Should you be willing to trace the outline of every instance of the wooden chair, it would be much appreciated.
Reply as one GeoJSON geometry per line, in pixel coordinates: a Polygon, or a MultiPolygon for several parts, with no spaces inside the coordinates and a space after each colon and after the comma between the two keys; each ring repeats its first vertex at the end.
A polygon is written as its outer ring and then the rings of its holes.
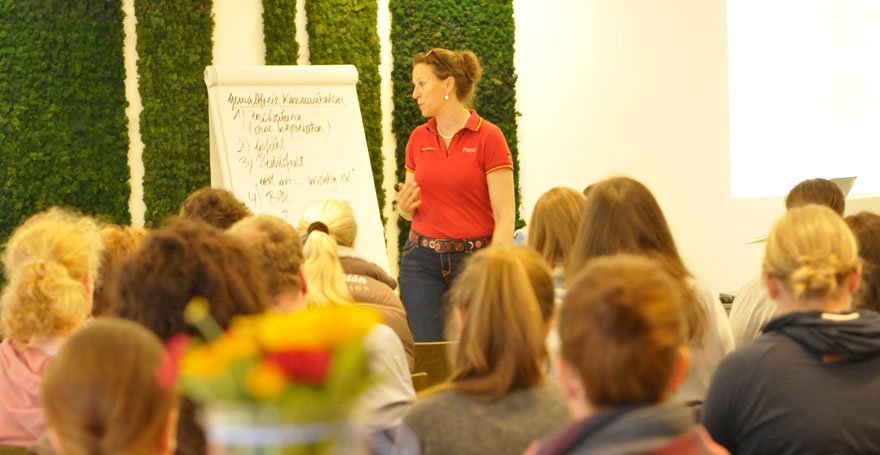
{"type": "Polygon", "coordinates": [[[451,360],[454,356],[458,343],[457,341],[445,341],[443,342],[416,342],[414,346],[414,351],[415,357],[414,362],[413,385],[416,391],[419,391],[441,383],[448,379],[452,372],[452,364],[451,360]],[[420,376],[423,372],[427,377],[420,376]]]}

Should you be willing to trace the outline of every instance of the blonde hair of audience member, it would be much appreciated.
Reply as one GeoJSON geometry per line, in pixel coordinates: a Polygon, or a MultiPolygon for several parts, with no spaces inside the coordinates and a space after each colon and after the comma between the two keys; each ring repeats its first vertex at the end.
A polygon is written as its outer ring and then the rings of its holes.
{"type": "Polygon", "coordinates": [[[297,299],[303,289],[303,265],[304,261],[302,242],[298,233],[290,224],[274,216],[262,214],[242,219],[229,228],[227,232],[240,238],[255,251],[261,266],[267,277],[269,293],[275,298],[280,300],[297,299]]]}
{"type": "Polygon", "coordinates": [[[555,287],[550,269],[544,259],[534,249],[523,247],[512,246],[508,248],[509,254],[520,262],[525,270],[537,300],[545,328],[545,334],[551,329],[553,322],[555,310],[555,287]]]}
{"type": "Polygon", "coordinates": [[[173,387],[163,388],[158,382],[157,373],[161,363],[166,360],[164,347],[155,335],[135,322],[112,319],[98,319],[69,339],[62,348],[59,354],[49,365],[42,382],[42,398],[50,429],[50,439],[57,453],[67,455],[92,454],[171,454],[175,449],[176,412],[177,398],[173,387]]]}
{"type": "Polygon", "coordinates": [[[309,307],[325,305],[342,304],[353,304],[353,298],[345,281],[345,275],[337,253],[337,242],[326,232],[328,227],[321,222],[314,222],[307,229],[308,234],[303,249],[305,260],[305,278],[309,286],[309,291],[306,295],[306,303],[309,307]]]}
{"type": "Polygon", "coordinates": [[[543,364],[546,354],[541,313],[525,267],[508,246],[492,246],[479,251],[470,258],[449,292],[449,303],[462,323],[461,335],[455,358],[453,372],[448,382],[437,387],[433,392],[452,389],[478,401],[493,402],[515,390],[536,386],[544,379],[543,364]]]}
{"type": "Polygon", "coordinates": [[[695,345],[700,347],[707,329],[707,316],[689,282],[693,277],[682,261],[662,210],[650,190],[641,183],[629,177],[615,177],[592,184],[586,202],[582,220],[570,260],[570,269],[575,273],[594,257],[625,253],[642,255],[658,261],[670,275],[678,281],[682,291],[688,338],[695,345]]]}
{"type": "Polygon", "coordinates": [[[843,216],[845,209],[845,196],[839,186],[830,180],[819,178],[803,180],[793,187],[788,194],[785,200],[786,209],[789,209],[809,204],[817,204],[829,207],[835,211],[839,216],[843,216]]]}
{"type": "Polygon", "coordinates": [[[869,212],[862,212],[858,214],[846,217],[845,221],[851,229],[857,240],[859,247],[859,255],[862,261],[863,272],[861,285],[854,298],[853,307],[859,309],[866,309],[874,311],[880,311],[880,215],[869,212]]]}
{"type": "Polygon", "coordinates": [[[13,232],[5,248],[3,259],[7,282],[0,297],[0,331],[7,338],[23,344],[29,344],[43,341],[54,336],[66,336],[81,326],[91,311],[94,283],[97,278],[102,249],[102,245],[96,222],[90,218],[77,215],[59,208],[53,209],[34,215],[13,232]]]}
{"type": "Polygon", "coordinates": [[[861,268],[856,240],[851,230],[839,215],[826,206],[811,204],[788,210],[773,226],[767,241],[763,263],[763,270],[770,297],[778,301],[780,313],[809,310],[818,310],[836,312],[847,311],[851,308],[852,295],[857,290],[861,276],[861,268]]]}
{"type": "Polygon", "coordinates": [[[684,381],[688,372],[688,351],[686,345],[686,324],[682,317],[679,287],[659,263],[646,257],[633,255],[618,255],[593,259],[574,279],[561,307],[558,328],[561,341],[559,364],[559,379],[576,417],[580,418],[593,411],[639,403],[664,401],[684,381]]]}
{"type": "Polygon", "coordinates": [[[529,228],[528,245],[538,251],[551,267],[560,266],[567,267],[572,246],[575,242],[582,217],[586,197],[580,192],[568,187],[555,187],[544,193],[536,203],[530,221],[529,228]]]}
{"type": "Polygon", "coordinates": [[[104,247],[101,264],[101,279],[96,282],[94,293],[94,300],[91,313],[93,317],[101,316],[109,312],[113,306],[111,293],[108,284],[115,280],[115,271],[129,254],[139,246],[148,233],[146,229],[128,226],[110,225],[101,229],[100,234],[104,247]]]}
{"type": "Polygon", "coordinates": [[[323,200],[312,204],[305,208],[297,228],[300,235],[307,235],[309,226],[315,222],[321,222],[326,226],[329,234],[339,246],[352,247],[357,237],[358,228],[352,207],[348,202],[339,200],[323,200]]]}

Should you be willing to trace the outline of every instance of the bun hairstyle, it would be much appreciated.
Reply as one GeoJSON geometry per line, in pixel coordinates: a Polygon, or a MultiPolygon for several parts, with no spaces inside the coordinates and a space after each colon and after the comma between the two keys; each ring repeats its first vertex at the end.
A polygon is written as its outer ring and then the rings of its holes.
{"type": "Polygon", "coordinates": [[[692,275],[682,261],[662,210],[649,189],[641,183],[629,177],[614,177],[590,185],[577,238],[573,247],[567,272],[575,275],[590,260],[596,257],[619,254],[638,254],[658,261],[671,276],[677,280],[683,297],[683,310],[686,317],[688,338],[693,345],[701,346],[707,325],[705,310],[695,294],[691,283],[692,275]]]}
{"type": "Polygon", "coordinates": [[[320,221],[310,223],[306,228],[306,236],[303,248],[304,258],[304,267],[308,291],[305,296],[306,304],[310,307],[315,306],[339,304],[351,304],[354,300],[345,281],[345,274],[339,259],[336,242],[328,231],[327,225],[320,221]]]}
{"type": "Polygon", "coordinates": [[[419,52],[413,58],[413,66],[424,63],[431,66],[434,74],[437,78],[443,80],[449,77],[453,77],[455,81],[455,92],[457,99],[467,106],[471,104],[476,86],[483,74],[483,70],[475,53],[469,50],[461,51],[456,51],[439,48],[435,48],[425,52],[419,52]]]}
{"type": "Polygon", "coordinates": [[[861,259],[863,268],[862,281],[858,291],[854,297],[853,307],[857,309],[867,309],[880,312],[880,215],[869,212],[862,212],[858,214],[846,217],[845,221],[857,239],[859,247],[859,255],[861,259]]]}
{"type": "Polygon", "coordinates": [[[490,247],[479,251],[470,258],[461,274],[453,284],[448,297],[450,305],[461,309],[465,316],[453,372],[449,382],[437,390],[452,389],[481,401],[492,402],[517,389],[534,387],[544,379],[543,364],[546,354],[541,313],[526,271],[519,259],[509,250],[513,247],[490,247]]]}
{"type": "Polygon", "coordinates": [[[54,208],[33,216],[13,232],[2,255],[7,282],[0,297],[0,329],[5,337],[24,344],[57,335],[66,336],[80,326],[91,311],[92,299],[90,284],[98,279],[98,269],[103,248],[97,226],[94,220],[58,208],[54,208]]]}
{"type": "Polygon", "coordinates": [[[348,202],[339,200],[323,200],[312,204],[305,208],[297,228],[301,235],[307,235],[309,226],[314,222],[322,222],[326,228],[325,232],[330,234],[339,246],[352,247],[357,237],[358,229],[353,210],[348,202]]]}
{"type": "Polygon", "coordinates": [[[658,402],[666,397],[679,349],[686,344],[686,324],[682,316],[679,286],[658,262],[642,256],[632,255],[616,255],[594,259],[580,272],[574,276],[561,308],[558,327],[561,344],[561,356],[578,371],[590,405],[597,408],[612,407],[641,402],[658,402]]]}
{"type": "Polygon", "coordinates": [[[243,219],[229,228],[228,233],[241,239],[256,253],[260,266],[267,278],[267,287],[270,294],[274,297],[278,297],[286,292],[297,293],[301,291],[302,285],[300,272],[303,262],[302,242],[298,232],[288,223],[281,219],[271,215],[261,214],[243,219]]]}
{"type": "Polygon", "coordinates": [[[105,318],[96,320],[67,340],[56,358],[49,364],[42,380],[41,399],[50,428],[54,431],[60,445],[66,454],[137,454],[156,453],[177,402],[176,394],[173,388],[162,388],[157,379],[158,368],[165,359],[164,348],[158,339],[145,328],[136,323],[119,319],[105,318]]]}
{"type": "Polygon", "coordinates": [[[764,272],[783,281],[788,291],[799,301],[815,298],[835,297],[844,291],[842,285],[848,274],[856,268],[859,263],[857,243],[850,229],[839,215],[826,206],[811,204],[788,210],[772,227],[767,243],[763,263],[764,272]]]}
{"type": "Polygon", "coordinates": [[[544,193],[536,203],[530,220],[528,242],[530,247],[538,251],[550,266],[562,265],[564,268],[568,263],[571,250],[575,242],[582,217],[586,198],[582,193],[568,187],[555,187],[544,193]]]}

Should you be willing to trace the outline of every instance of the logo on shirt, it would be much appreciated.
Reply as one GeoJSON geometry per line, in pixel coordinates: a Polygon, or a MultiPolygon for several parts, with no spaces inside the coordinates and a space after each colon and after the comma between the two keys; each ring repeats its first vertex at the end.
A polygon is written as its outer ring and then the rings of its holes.
{"type": "Polygon", "coordinates": [[[422,152],[432,152],[436,151],[436,148],[434,147],[423,147],[419,150],[422,152]]]}
{"type": "Polygon", "coordinates": [[[463,147],[462,150],[465,153],[473,153],[477,152],[478,148],[476,147],[463,147]]]}

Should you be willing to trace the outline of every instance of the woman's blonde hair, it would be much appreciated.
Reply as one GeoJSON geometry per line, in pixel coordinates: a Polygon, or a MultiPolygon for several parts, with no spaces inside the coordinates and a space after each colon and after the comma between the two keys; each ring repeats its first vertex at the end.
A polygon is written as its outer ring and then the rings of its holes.
{"type": "Polygon", "coordinates": [[[95,283],[94,298],[91,314],[95,317],[108,314],[114,306],[109,284],[115,280],[116,270],[124,261],[142,242],[146,237],[148,233],[147,229],[128,226],[109,225],[100,230],[100,234],[104,247],[101,268],[101,279],[95,283]]]}
{"type": "Polygon", "coordinates": [[[556,294],[554,281],[549,267],[545,260],[534,250],[530,248],[513,246],[509,248],[510,254],[522,264],[527,275],[534,292],[541,312],[542,320],[546,323],[553,317],[555,308],[556,294]]]}
{"type": "Polygon", "coordinates": [[[56,358],[49,364],[42,380],[42,401],[48,422],[66,454],[141,454],[154,453],[177,401],[173,385],[161,386],[157,378],[160,365],[166,358],[163,346],[154,334],[135,322],[110,318],[99,318],[67,340],[56,358]]]}
{"type": "Polygon", "coordinates": [[[707,329],[706,314],[692,286],[692,275],[682,261],[662,210],[649,189],[641,183],[629,177],[614,177],[591,185],[586,200],[582,220],[570,260],[571,274],[576,274],[591,258],[625,253],[642,255],[658,261],[670,275],[678,281],[683,297],[683,309],[687,325],[688,340],[697,345],[701,345],[707,329]]]}
{"type": "Polygon", "coordinates": [[[338,256],[336,241],[326,231],[326,226],[319,222],[315,222],[307,229],[308,233],[303,250],[305,258],[305,274],[309,292],[305,295],[306,303],[309,307],[316,306],[338,304],[350,304],[354,302],[345,280],[345,274],[338,256]]]}
{"type": "Polygon", "coordinates": [[[763,271],[768,274],[781,280],[789,292],[799,301],[815,298],[834,297],[845,291],[842,285],[847,276],[859,265],[858,246],[853,233],[841,217],[831,209],[825,206],[812,204],[789,209],[773,226],[767,241],[763,263],[763,271]]]}
{"type": "Polygon", "coordinates": [[[511,251],[513,247],[497,246],[481,250],[468,260],[464,269],[451,288],[448,302],[466,315],[455,360],[454,370],[449,382],[441,387],[455,390],[481,401],[492,402],[517,389],[535,386],[544,379],[543,364],[546,354],[541,313],[524,266],[511,251]]]}
{"type": "Polygon", "coordinates": [[[297,228],[299,234],[303,236],[307,235],[308,227],[315,222],[321,222],[328,228],[329,234],[340,246],[350,247],[354,245],[358,232],[358,228],[352,207],[348,202],[339,200],[323,200],[314,203],[305,208],[297,228]]]}
{"type": "Polygon", "coordinates": [[[98,226],[94,220],[58,208],[54,208],[33,216],[13,232],[2,255],[7,281],[0,298],[0,329],[6,337],[21,343],[27,343],[55,335],[67,335],[80,326],[91,310],[92,300],[91,290],[88,286],[89,280],[97,281],[102,249],[98,226]]]}
{"type": "Polygon", "coordinates": [[[528,245],[538,251],[550,266],[562,265],[565,269],[568,265],[571,250],[577,237],[579,227],[582,217],[586,198],[580,191],[567,187],[555,187],[544,193],[536,203],[529,224],[528,245]]]}
{"type": "Polygon", "coordinates": [[[237,222],[228,229],[228,233],[239,238],[256,252],[260,265],[266,276],[268,291],[273,297],[277,297],[286,292],[299,293],[302,288],[300,270],[303,263],[303,253],[302,242],[298,233],[291,225],[281,219],[271,215],[261,214],[245,218],[237,222]]]}

